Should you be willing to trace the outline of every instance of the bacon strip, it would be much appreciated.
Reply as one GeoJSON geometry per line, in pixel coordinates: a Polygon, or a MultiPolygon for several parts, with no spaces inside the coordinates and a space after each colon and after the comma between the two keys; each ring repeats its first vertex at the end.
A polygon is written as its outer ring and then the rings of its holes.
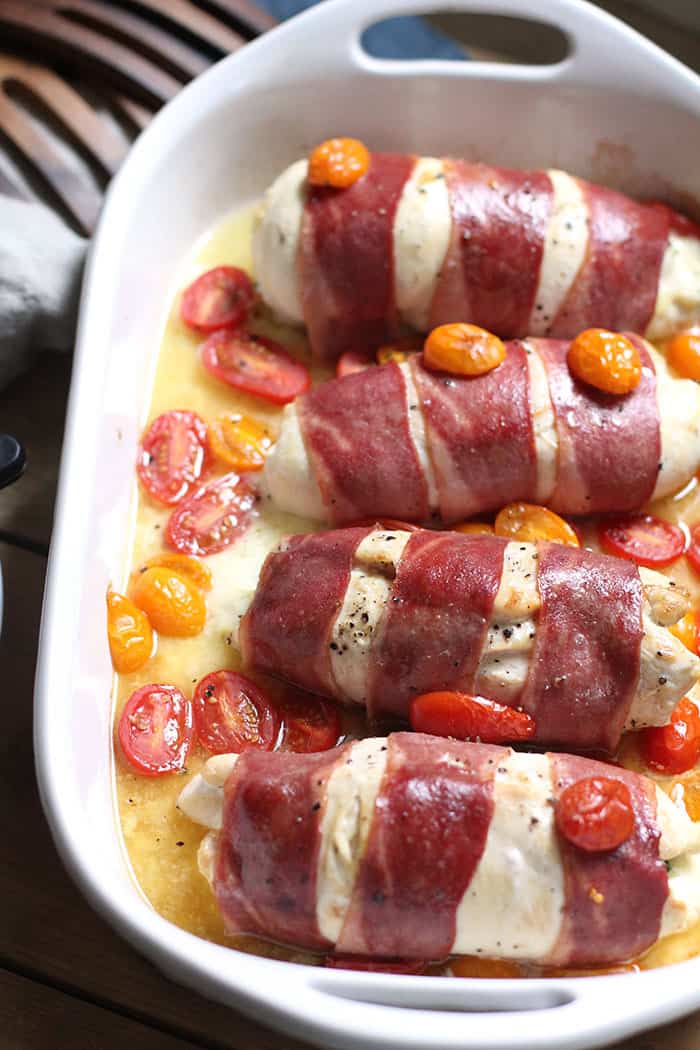
{"type": "Polygon", "coordinates": [[[388,737],[388,761],[376,804],[366,850],[360,864],[349,908],[336,950],[371,955],[439,959],[449,954],[455,939],[457,909],[482,856],[493,812],[493,779],[499,757],[507,752],[502,748],[477,744],[469,746],[420,734],[396,733],[388,737]]]}
{"type": "Polygon", "coordinates": [[[411,366],[424,417],[428,448],[435,472],[441,517],[448,522],[502,506],[513,500],[534,498],[537,481],[537,461],[530,400],[530,386],[526,352],[520,342],[507,343],[507,356],[502,364],[484,375],[472,377],[458,377],[431,371],[424,366],[422,355],[413,357],[411,366]]]}
{"type": "Polygon", "coordinates": [[[395,332],[397,327],[394,280],[393,233],[395,213],[404,187],[415,164],[415,156],[374,153],[367,173],[351,186],[341,191],[329,188],[310,187],[302,223],[299,260],[304,317],[315,356],[332,360],[347,350],[377,347],[395,332]]]}
{"type": "Polygon", "coordinates": [[[411,698],[434,689],[458,689],[472,692],[495,598],[501,578],[506,541],[496,537],[422,531],[413,533],[403,551],[388,602],[374,638],[367,704],[369,716],[393,714],[406,719],[411,698]]]}
{"type": "Polygon", "coordinates": [[[660,423],[654,364],[642,339],[627,332],[637,348],[643,365],[642,380],[632,392],[623,396],[606,394],[576,379],[569,370],[567,363],[568,342],[549,340],[529,340],[544,361],[555,415],[559,444],[557,485],[547,505],[570,514],[584,514],[637,509],[650,499],[657,480],[661,454],[660,423]]]}
{"type": "Polygon", "coordinates": [[[613,851],[588,853],[559,836],[559,848],[565,875],[565,906],[561,931],[549,962],[556,966],[603,965],[633,959],[649,948],[659,937],[663,907],[668,895],[668,876],[659,854],[660,833],[656,820],[656,798],[653,784],[632,772],[572,755],[550,754],[549,758],[555,800],[571,783],[597,775],[622,781],[630,790],[636,821],[633,835],[613,851]]]}
{"type": "Polygon", "coordinates": [[[520,703],[536,719],[537,739],[576,748],[615,750],[637,688],[641,662],[642,622],[642,586],[636,566],[627,561],[554,543],[538,543],[539,561],[537,584],[542,603],[528,677],[520,703]]]}
{"type": "Polygon", "coordinates": [[[310,691],[333,695],[335,691],[329,648],[333,625],[341,607],[348,584],[355,550],[371,529],[361,527],[325,534],[309,534],[292,537],[280,550],[271,553],[265,561],[253,600],[240,625],[239,638],[243,664],[291,681],[310,691]]]}
{"type": "Polygon", "coordinates": [[[348,747],[315,754],[267,753],[250,750],[241,754],[225,787],[223,820],[215,866],[214,889],[228,932],[254,934],[319,950],[328,949],[330,944],[320,933],[316,916],[318,858],[321,841],[321,823],[325,806],[327,781],[335,765],[341,760],[348,747]]]}
{"type": "Polygon", "coordinates": [[[337,524],[348,523],[376,515],[392,516],[407,520],[425,520],[429,513],[427,481],[411,437],[405,380],[398,364],[391,362],[382,367],[360,372],[317,386],[297,401],[297,409],[304,442],[331,522],[337,524]]]}
{"type": "Polygon", "coordinates": [[[542,171],[526,172],[469,163],[461,160],[444,160],[452,216],[452,232],[447,254],[435,292],[431,312],[431,326],[458,321],[470,321],[504,337],[525,337],[538,286],[548,222],[552,209],[553,187],[548,174],[542,171]]]}

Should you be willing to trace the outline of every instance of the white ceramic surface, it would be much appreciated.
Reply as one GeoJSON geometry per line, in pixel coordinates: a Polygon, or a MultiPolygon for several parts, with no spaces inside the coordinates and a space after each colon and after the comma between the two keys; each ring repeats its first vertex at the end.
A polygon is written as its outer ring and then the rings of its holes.
{"type": "Polygon", "coordinates": [[[476,157],[504,165],[557,166],[637,192],[660,194],[682,203],[700,192],[700,80],[630,30],[580,0],[541,0],[536,14],[561,26],[572,40],[569,58],[550,67],[499,66],[481,63],[397,62],[370,59],[358,45],[360,31],[378,17],[448,8],[524,15],[522,0],[329,0],[223,61],[183,91],[144,132],[112,186],[92,250],[85,284],[43,621],[36,691],[36,755],[42,799],[62,858],[90,901],[128,940],[170,976],[268,1023],[331,1048],[577,1048],[601,1044],[700,1006],[700,960],[651,973],[579,980],[487,981],[389,976],[309,968],[243,955],[196,938],[170,924],[151,909],[131,879],[115,818],[110,743],[110,666],[104,626],[104,596],[108,581],[122,579],[133,495],[135,446],[148,403],[154,360],[179,265],[197,237],[227,212],[257,197],[276,173],[320,139],[339,133],[360,136],[373,147],[476,157]]]}

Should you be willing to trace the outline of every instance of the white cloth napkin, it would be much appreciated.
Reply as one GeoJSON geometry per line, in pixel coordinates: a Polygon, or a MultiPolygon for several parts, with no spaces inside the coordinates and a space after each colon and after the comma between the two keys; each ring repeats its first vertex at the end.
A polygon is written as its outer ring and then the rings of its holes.
{"type": "Polygon", "coordinates": [[[81,280],[87,242],[69,229],[46,207],[0,195],[0,389],[29,367],[39,350],[70,351],[73,345],[81,280]]]}

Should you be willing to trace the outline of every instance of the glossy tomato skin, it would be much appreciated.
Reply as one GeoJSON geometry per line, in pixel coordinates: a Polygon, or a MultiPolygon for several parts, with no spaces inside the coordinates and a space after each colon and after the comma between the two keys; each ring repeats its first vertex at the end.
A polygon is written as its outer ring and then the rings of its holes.
{"type": "Polygon", "coordinates": [[[339,358],[336,365],[336,377],[339,378],[365,370],[377,364],[375,352],[369,351],[358,351],[353,350],[344,352],[339,358]]]}
{"type": "Polygon", "coordinates": [[[557,828],[562,836],[579,848],[589,852],[600,852],[615,849],[630,837],[635,827],[635,816],[629,789],[622,781],[609,777],[599,776],[579,780],[565,788],[557,801],[555,814],[557,828]]]}
{"type": "Polygon", "coordinates": [[[132,769],[142,775],[154,777],[184,769],[193,739],[193,726],[192,705],[175,686],[160,684],[149,684],[137,689],[130,697],[123,710],[119,721],[118,734],[123,754],[132,769]]]}
{"type": "Polygon", "coordinates": [[[279,715],[262,690],[252,681],[239,673],[227,670],[220,670],[206,675],[197,685],[193,698],[194,718],[197,736],[201,744],[213,754],[239,753],[251,748],[268,751],[273,748],[279,735],[280,723],[279,715]]]}
{"type": "Polygon", "coordinates": [[[236,540],[246,529],[254,516],[255,494],[248,484],[236,474],[232,473],[218,478],[201,487],[180,504],[171,515],[166,528],[166,542],[180,553],[202,557],[216,553],[224,549],[236,540]]]}
{"type": "Polygon", "coordinates": [[[246,322],[255,301],[255,291],[253,283],[247,273],[238,267],[228,266],[218,266],[207,271],[189,285],[183,294],[181,305],[181,318],[187,326],[199,332],[210,333],[223,328],[236,327],[246,322]]]}
{"type": "Polygon", "coordinates": [[[609,553],[646,567],[655,568],[669,565],[684,553],[686,546],[686,538],[682,530],[676,525],[650,515],[638,514],[605,519],[601,522],[599,528],[599,537],[602,547],[609,553]]]}
{"type": "Polygon", "coordinates": [[[409,712],[410,725],[415,731],[440,736],[447,736],[463,740],[479,740],[485,743],[500,743],[530,739],[535,735],[535,721],[529,714],[484,698],[451,691],[439,691],[420,695],[411,701],[409,712]]]}
{"type": "Polygon", "coordinates": [[[340,713],[336,705],[320,697],[305,693],[288,691],[278,703],[284,726],[282,746],[285,750],[301,753],[324,751],[335,746],[341,736],[342,728],[340,713]]]}
{"type": "Polygon", "coordinates": [[[305,365],[293,357],[279,344],[268,338],[253,335],[239,330],[231,331],[216,331],[201,347],[201,360],[204,367],[213,377],[235,388],[275,404],[287,404],[310,388],[311,376],[305,365]]]}
{"type": "Polygon", "coordinates": [[[656,771],[667,774],[680,774],[694,768],[700,758],[700,713],[693,702],[684,697],[676,707],[668,725],[643,730],[641,736],[642,753],[648,765],[656,771]]]}
{"type": "Polygon", "coordinates": [[[196,413],[182,410],[173,410],[159,415],[150,425],[141,439],[137,461],[137,473],[141,483],[152,498],[165,505],[174,505],[184,498],[201,477],[209,465],[211,458],[206,424],[196,413]]]}
{"type": "Polygon", "coordinates": [[[690,533],[690,538],[687,553],[687,560],[695,571],[700,573],[700,522],[691,528],[690,533]]]}

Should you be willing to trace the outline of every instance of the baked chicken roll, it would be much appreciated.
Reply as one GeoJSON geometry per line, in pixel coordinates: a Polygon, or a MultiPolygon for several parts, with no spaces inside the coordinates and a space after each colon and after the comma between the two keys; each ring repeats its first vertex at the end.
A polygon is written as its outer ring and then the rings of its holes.
{"type": "Polygon", "coordinates": [[[452,954],[475,954],[563,966],[609,965],[637,957],[664,936],[688,928],[700,915],[700,873],[697,832],[687,815],[644,776],[585,758],[559,754],[527,754],[496,746],[453,742],[420,734],[397,733],[385,738],[367,739],[317,754],[247,752],[213,758],[181,793],[178,805],[185,814],[213,829],[200,846],[199,866],[211,884],[230,934],[254,934],[309,949],[437,960],[452,954]],[[592,777],[612,780],[626,787],[632,815],[626,838],[615,847],[590,852],[560,833],[557,812],[567,787],[592,777]]]}
{"type": "Polygon", "coordinates": [[[664,205],[638,203],[621,194],[558,171],[517,171],[457,160],[374,153],[367,173],[350,187],[336,191],[308,185],[306,161],[299,161],[282,173],[268,191],[253,245],[255,273],[264,299],[284,320],[306,324],[315,356],[331,360],[345,351],[387,342],[404,324],[423,332],[443,323],[469,321],[507,338],[529,335],[571,338],[588,326],[635,330],[655,340],[665,338],[700,318],[700,229],[683,216],[664,205]]]}
{"type": "Polygon", "coordinates": [[[667,723],[676,704],[695,683],[700,673],[700,661],[666,628],[687,612],[687,598],[668,578],[620,559],[554,543],[535,544],[449,532],[387,530],[377,527],[355,528],[290,537],[265,559],[256,591],[240,623],[238,641],[245,666],[283,678],[310,691],[366,706],[369,716],[391,715],[406,718],[412,697],[435,690],[459,690],[525,709],[535,720],[535,740],[575,748],[615,749],[623,730],[667,723]]]}
{"type": "Polygon", "coordinates": [[[546,504],[561,513],[574,515],[632,510],[680,489],[700,468],[700,387],[695,381],[673,377],[662,357],[640,338],[631,335],[643,362],[642,380],[630,394],[608,395],[573,377],[567,365],[568,342],[536,339],[509,342],[504,363],[479,377],[459,376],[428,370],[420,354],[399,365],[392,362],[319,385],[286,408],[279,440],[266,463],[262,482],[264,491],[281,509],[339,526],[374,516],[421,522],[433,517],[452,522],[520,500],[546,504]]]}

